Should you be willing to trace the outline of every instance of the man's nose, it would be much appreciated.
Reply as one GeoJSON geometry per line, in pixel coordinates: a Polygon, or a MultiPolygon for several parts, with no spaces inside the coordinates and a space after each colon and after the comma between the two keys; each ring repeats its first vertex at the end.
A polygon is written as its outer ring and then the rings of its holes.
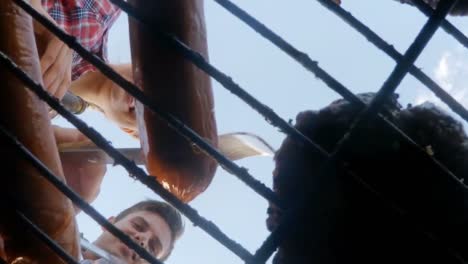
{"type": "Polygon", "coordinates": [[[146,237],[142,234],[136,234],[135,237],[136,242],[142,247],[146,249],[147,243],[147,241],[146,237]]]}
{"type": "Polygon", "coordinates": [[[135,107],[135,98],[130,96],[128,100],[128,107],[132,109],[136,108],[135,107]]]}

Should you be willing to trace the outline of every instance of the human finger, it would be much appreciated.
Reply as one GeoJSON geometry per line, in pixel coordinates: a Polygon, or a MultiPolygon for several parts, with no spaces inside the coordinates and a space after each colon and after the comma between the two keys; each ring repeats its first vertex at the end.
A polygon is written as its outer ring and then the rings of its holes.
{"type": "Polygon", "coordinates": [[[57,55],[52,63],[43,74],[43,78],[44,84],[47,89],[50,93],[54,94],[55,90],[53,91],[49,90],[49,86],[58,78],[59,79],[63,78],[62,72],[63,74],[64,70],[64,67],[67,65],[63,65],[66,63],[66,57],[68,53],[69,48],[64,44],[59,47],[60,48],[58,52],[56,53],[57,55]]]}
{"type": "Polygon", "coordinates": [[[65,70],[65,71],[63,74],[64,76],[62,80],[55,93],[55,96],[60,100],[62,99],[68,90],[71,84],[71,65],[70,63],[69,69],[65,70]]]}
{"type": "Polygon", "coordinates": [[[58,57],[58,52],[60,51],[61,45],[65,45],[57,38],[52,38],[49,43],[48,43],[45,51],[40,60],[41,70],[42,76],[49,69],[56,59],[57,55],[58,57]]]}
{"type": "Polygon", "coordinates": [[[64,59],[64,65],[65,65],[64,69],[62,82],[60,84],[55,93],[55,96],[60,100],[62,99],[68,90],[71,85],[72,65],[72,60],[73,50],[67,48],[67,53],[65,58],[64,59]]]}
{"type": "Polygon", "coordinates": [[[62,80],[58,75],[57,73],[55,77],[52,81],[52,82],[46,85],[44,84],[46,88],[46,89],[51,95],[55,96],[57,90],[62,80]]]}

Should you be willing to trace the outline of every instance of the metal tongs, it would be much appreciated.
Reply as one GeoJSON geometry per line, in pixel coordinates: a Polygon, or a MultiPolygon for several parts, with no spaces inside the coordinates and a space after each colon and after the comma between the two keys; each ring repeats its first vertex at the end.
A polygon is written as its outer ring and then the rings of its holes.
{"type": "MultiPolygon", "coordinates": [[[[229,133],[218,136],[218,150],[229,159],[232,161],[238,160],[249,157],[260,156],[273,156],[275,151],[264,139],[259,136],[252,133],[242,132],[236,132],[234,133],[229,133]]],[[[69,145],[65,146],[59,147],[60,152],[64,152],[79,155],[85,155],[93,153],[98,154],[103,154],[105,158],[104,162],[107,164],[113,164],[114,160],[106,154],[106,153],[96,146],[78,146],[69,145]]],[[[61,101],[65,108],[74,114],[82,114],[90,104],[80,97],[75,95],[71,92],[67,92],[61,101]]],[[[145,162],[144,157],[140,148],[120,148],[119,150],[123,155],[132,160],[138,165],[144,165],[145,162]]]]}
{"type": "MultiPolygon", "coordinates": [[[[266,141],[259,136],[252,133],[242,132],[237,132],[233,133],[229,133],[218,136],[218,150],[230,160],[234,161],[250,157],[267,156],[273,156],[275,151],[266,141]]],[[[95,163],[113,164],[115,163],[114,159],[101,149],[94,145],[81,146],[80,144],[68,144],[59,146],[59,151],[68,155],[86,157],[89,155],[100,155],[105,158],[102,160],[90,160],[90,162],[95,163]]],[[[117,150],[124,156],[130,160],[134,161],[138,165],[145,165],[145,157],[142,152],[141,148],[118,148],[117,150]]]]}
{"type": "Polygon", "coordinates": [[[102,259],[104,261],[102,261],[98,263],[105,262],[101,264],[127,264],[127,262],[99,247],[91,243],[85,239],[84,238],[80,238],[80,243],[81,247],[91,252],[102,259]]]}
{"type": "MultiPolygon", "coordinates": [[[[77,115],[81,114],[86,110],[89,105],[90,104],[80,97],[74,94],[69,91],[67,91],[61,101],[62,104],[65,108],[66,109],[72,113],[77,115]]],[[[54,109],[49,109],[49,117],[53,119],[56,115],[57,117],[57,113],[54,109]]]]}

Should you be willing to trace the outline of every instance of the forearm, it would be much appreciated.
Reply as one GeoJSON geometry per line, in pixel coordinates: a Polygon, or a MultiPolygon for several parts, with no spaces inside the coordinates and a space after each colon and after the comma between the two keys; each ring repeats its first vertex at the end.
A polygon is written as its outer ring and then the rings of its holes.
{"type": "Polygon", "coordinates": [[[107,83],[107,79],[101,72],[97,71],[92,71],[86,73],[76,80],[71,83],[70,89],[74,94],[79,96],[88,102],[95,103],[94,101],[99,90],[103,87],[110,84],[107,83]]]}
{"type": "MultiPolygon", "coordinates": [[[[101,183],[106,171],[106,166],[104,162],[104,156],[100,154],[91,154],[76,152],[61,152],[60,157],[65,178],[68,186],[72,189],[86,201],[91,202],[96,198],[99,192],[101,183]]],[[[77,130],[72,128],[63,128],[54,126],[54,133],[59,150],[65,148],[80,148],[80,147],[92,145],[92,142],[84,135],[77,130]]]]}
{"type": "MultiPolygon", "coordinates": [[[[70,89],[74,94],[79,96],[88,102],[92,103],[99,106],[103,103],[99,98],[102,91],[109,91],[114,88],[111,86],[117,86],[114,82],[108,79],[104,74],[99,71],[95,71],[93,72],[89,72],[83,75],[78,79],[72,82],[70,89]]],[[[128,64],[110,64],[109,66],[129,81],[133,81],[133,76],[131,65],[127,63],[128,64]]]]}
{"type": "MultiPolygon", "coordinates": [[[[68,186],[85,201],[88,203],[92,203],[97,197],[100,191],[100,186],[105,175],[106,169],[105,165],[100,165],[99,157],[88,157],[91,162],[85,157],[70,157],[62,154],[61,159],[66,180],[68,186]],[[98,162],[96,164],[92,162],[98,162]]],[[[80,209],[75,206],[75,214],[79,213],[80,209]]]]}

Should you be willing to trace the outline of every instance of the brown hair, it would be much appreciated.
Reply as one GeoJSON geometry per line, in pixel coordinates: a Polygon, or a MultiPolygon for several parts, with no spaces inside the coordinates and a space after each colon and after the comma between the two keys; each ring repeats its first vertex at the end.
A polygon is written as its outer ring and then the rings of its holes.
{"type": "Polygon", "coordinates": [[[169,227],[171,231],[171,241],[170,248],[167,254],[160,259],[165,260],[169,256],[173,249],[176,240],[183,234],[184,230],[184,224],[180,213],[173,207],[167,203],[159,201],[153,200],[148,200],[139,202],[128,208],[119,213],[115,218],[116,222],[122,219],[126,216],[132,213],[139,211],[145,211],[150,212],[156,214],[160,216],[165,220],[169,227]]]}

